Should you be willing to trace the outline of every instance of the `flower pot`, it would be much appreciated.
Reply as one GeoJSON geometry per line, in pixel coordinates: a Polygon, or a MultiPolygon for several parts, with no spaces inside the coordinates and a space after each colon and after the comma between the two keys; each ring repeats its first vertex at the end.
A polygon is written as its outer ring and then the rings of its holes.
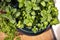
{"type": "Polygon", "coordinates": [[[41,34],[44,32],[45,32],[51,28],[51,25],[48,25],[46,29],[42,30],[40,30],[36,33],[34,33],[30,30],[27,28],[22,28],[24,29],[17,28],[18,31],[24,33],[24,34],[33,36],[41,34]]]}

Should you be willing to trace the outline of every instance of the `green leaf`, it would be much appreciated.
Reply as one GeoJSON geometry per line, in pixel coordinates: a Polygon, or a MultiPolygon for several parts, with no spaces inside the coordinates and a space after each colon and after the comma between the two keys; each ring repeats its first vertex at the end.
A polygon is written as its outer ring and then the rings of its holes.
{"type": "Polygon", "coordinates": [[[12,17],[11,15],[1,14],[0,16],[8,20],[12,23],[13,23],[14,25],[15,21],[12,17]]]}
{"type": "Polygon", "coordinates": [[[39,28],[39,30],[42,26],[39,22],[37,25],[39,28]]]}
{"type": "Polygon", "coordinates": [[[24,28],[24,26],[21,22],[20,20],[17,25],[18,28],[24,28]]]}
{"type": "Polygon", "coordinates": [[[14,24],[16,21],[12,19],[12,21],[10,18],[10,22],[14,24]]]}
{"type": "Polygon", "coordinates": [[[15,16],[16,16],[16,18],[20,16],[20,12],[17,12],[15,16]]]}
{"type": "Polygon", "coordinates": [[[19,8],[22,8],[23,6],[23,4],[21,3],[19,3],[19,8]]]}
{"type": "Polygon", "coordinates": [[[35,18],[35,16],[32,16],[33,21],[35,18]]]}
{"type": "Polygon", "coordinates": [[[57,18],[53,18],[53,19],[50,24],[53,25],[55,25],[59,23],[59,20],[57,18]]]}
{"type": "Polygon", "coordinates": [[[38,5],[34,3],[33,5],[33,9],[36,10],[40,10],[40,8],[41,7],[37,6],[38,5]]]}
{"type": "Polygon", "coordinates": [[[24,21],[24,24],[28,24],[29,22],[28,18],[27,20],[26,18],[24,21]]]}
{"type": "Polygon", "coordinates": [[[31,11],[31,7],[27,7],[26,10],[27,13],[30,13],[31,11]]]}
{"type": "Polygon", "coordinates": [[[46,10],[42,10],[41,12],[41,16],[44,17],[47,15],[47,11],[46,10]]]}
{"type": "Polygon", "coordinates": [[[25,6],[28,7],[32,7],[32,2],[30,1],[25,1],[25,6]]]}
{"type": "Polygon", "coordinates": [[[33,7],[34,10],[40,10],[40,7],[33,7]]]}
{"type": "Polygon", "coordinates": [[[27,15],[26,14],[25,10],[24,12],[23,10],[23,16],[27,15]]]}
{"type": "Polygon", "coordinates": [[[55,2],[50,1],[52,2],[48,2],[48,5],[52,6],[54,3],[55,2]]]}
{"type": "Polygon", "coordinates": [[[40,20],[41,23],[47,20],[47,17],[44,17],[40,18],[41,22],[40,20]]]}
{"type": "Polygon", "coordinates": [[[23,7],[25,0],[18,0],[19,4],[19,8],[23,7]]]}
{"type": "Polygon", "coordinates": [[[36,0],[30,0],[34,3],[36,3],[36,0]]]}
{"type": "Polygon", "coordinates": [[[35,25],[34,28],[31,30],[35,33],[37,33],[38,29],[35,25]]]}
{"type": "Polygon", "coordinates": [[[44,8],[46,5],[47,4],[43,1],[42,0],[41,4],[44,8]]]}
{"type": "Polygon", "coordinates": [[[51,13],[51,9],[47,10],[47,13],[50,14],[51,13]]]}
{"type": "Polygon", "coordinates": [[[32,8],[32,2],[28,1],[25,2],[26,12],[29,13],[30,13],[32,8]]]}
{"type": "Polygon", "coordinates": [[[35,15],[37,14],[33,11],[32,10],[31,15],[35,16],[33,15],[35,15]]]}
{"type": "Polygon", "coordinates": [[[32,25],[32,23],[30,22],[27,24],[25,24],[29,27],[33,26],[32,25]]]}
{"type": "Polygon", "coordinates": [[[42,1],[40,0],[36,0],[37,3],[40,3],[42,1]]]}
{"type": "Polygon", "coordinates": [[[33,7],[34,10],[40,10],[40,7],[33,7]]]}
{"type": "Polygon", "coordinates": [[[48,22],[46,20],[44,23],[44,24],[45,29],[48,25],[48,22]]]}
{"type": "Polygon", "coordinates": [[[16,8],[12,8],[11,13],[12,11],[13,16],[17,11],[17,9],[16,8]]]}
{"type": "Polygon", "coordinates": [[[52,16],[54,17],[58,16],[58,12],[57,8],[53,7],[51,8],[52,12],[52,16]]]}
{"type": "Polygon", "coordinates": [[[10,12],[9,7],[8,8],[6,7],[5,11],[8,12],[10,12]]]}
{"type": "Polygon", "coordinates": [[[49,23],[52,19],[52,18],[51,14],[48,14],[47,16],[47,20],[49,23]]]}

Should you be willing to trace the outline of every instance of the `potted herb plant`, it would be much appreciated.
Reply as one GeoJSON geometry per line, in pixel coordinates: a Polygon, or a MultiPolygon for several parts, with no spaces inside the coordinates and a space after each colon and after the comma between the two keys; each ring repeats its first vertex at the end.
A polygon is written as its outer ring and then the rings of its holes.
{"type": "Polygon", "coordinates": [[[27,34],[29,34],[34,35],[35,33],[35,35],[38,34],[42,33],[43,32],[47,29],[49,28],[47,27],[51,27],[48,25],[53,25],[58,23],[59,22],[57,17],[58,15],[58,11],[54,4],[54,1],[52,0],[27,0],[29,1],[25,0],[17,0],[18,2],[18,9],[19,7],[21,14],[22,12],[21,16],[22,20],[20,18],[20,22],[19,20],[17,25],[19,30],[27,34]]]}
{"type": "Polygon", "coordinates": [[[0,15],[0,31],[4,32],[10,36],[6,39],[9,39],[10,37],[10,40],[14,40],[12,39],[16,36],[15,32],[17,32],[17,28],[20,32],[21,31],[26,34],[34,35],[39,34],[47,30],[50,26],[50,25],[54,25],[58,23],[59,23],[59,21],[57,17],[58,15],[58,11],[54,4],[54,1],[52,0],[15,0],[18,2],[14,3],[13,2],[15,1],[9,1],[3,0],[5,1],[1,1],[0,4],[0,9],[5,11],[6,12],[2,14],[1,12],[0,15]]]}

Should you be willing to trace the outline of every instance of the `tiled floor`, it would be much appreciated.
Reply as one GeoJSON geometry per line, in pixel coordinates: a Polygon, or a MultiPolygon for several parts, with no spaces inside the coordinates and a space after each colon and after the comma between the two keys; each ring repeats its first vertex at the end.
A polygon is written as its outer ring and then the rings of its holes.
{"type": "MultiPolygon", "coordinates": [[[[23,34],[20,33],[19,38],[20,36],[21,40],[53,40],[53,36],[50,28],[49,30],[39,35],[35,36],[30,36],[23,34]]],[[[0,40],[3,40],[6,35],[4,33],[0,33],[0,40]]]]}

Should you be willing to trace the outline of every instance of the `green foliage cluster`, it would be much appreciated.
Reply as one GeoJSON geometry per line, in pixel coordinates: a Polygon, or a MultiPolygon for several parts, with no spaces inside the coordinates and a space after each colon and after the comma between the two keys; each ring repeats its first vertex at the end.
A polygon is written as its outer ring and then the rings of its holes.
{"type": "Polygon", "coordinates": [[[31,31],[34,33],[36,33],[40,30],[44,30],[50,23],[50,25],[54,25],[58,23],[59,23],[57,16],[58,16],[58,11],[54,4],[53,0],[17,0],[19,5],[18,4],[19,9],[13,7],[7,2],[11,2],[11,0],[7,0],[0,2],[0,10],[3,10],[7,13],[0,13],[0,31],[1,31],[9,35],[10,36],[6,39],[4,40],[14,40],[12,39],[16,36],[15,32],[17,31],[16,28],[20,28],[21,29],[25,27],[26,24],[26,28],[31,29],[31,31]],[[33,28],[32,29],[32,27],[33,27],[33,28]]]}

